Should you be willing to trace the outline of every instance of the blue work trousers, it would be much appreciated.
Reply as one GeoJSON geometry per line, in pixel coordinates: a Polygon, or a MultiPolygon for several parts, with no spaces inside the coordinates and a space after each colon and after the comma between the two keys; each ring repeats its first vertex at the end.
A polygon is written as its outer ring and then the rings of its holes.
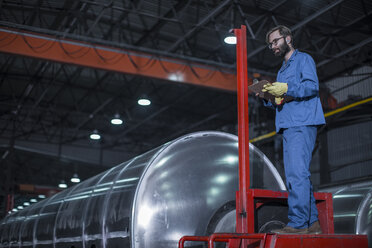
{"type": "Polygon", "coordinates": [[[316,221],[318,220],[318,213],[315,202],[312,185],[310,178],[310,164],[315,143],[317,131],[317,126],[301,126],[288,128],[283,130],[283,156],[287,188],[289,193],[288,200],[288,204],[289,208],[288,213],[289,223],[286,225],[296,228],[306,228],[316,221]]]}

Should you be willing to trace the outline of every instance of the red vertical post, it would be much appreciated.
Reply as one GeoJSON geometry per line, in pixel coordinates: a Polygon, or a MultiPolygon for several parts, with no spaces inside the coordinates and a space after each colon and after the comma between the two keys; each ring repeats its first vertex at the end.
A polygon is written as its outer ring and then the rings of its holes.
{"type": "Polygon", "coordinates": [[[237,40],[236,48],[237,66],[237,81],[238,115],[238,127],[239,161],[239,190],[237,194],[237,200],[236,204],[237,212],[237,224],[236,228],[238,233],[247,233],[255,231],[248,228],[247,207],[248,205],[247,192],[250,186],[249,154],[249,129],[248,106],[248,93],[247,60],[246,26],[242,25],[240,29],[233,29],[237,40]]]}
{"type": "Polygon", "coordinates": [[[6,212],[6,214],[14,208],[14,195],[12,194],[8,194],[7,197],[6,212]]]}

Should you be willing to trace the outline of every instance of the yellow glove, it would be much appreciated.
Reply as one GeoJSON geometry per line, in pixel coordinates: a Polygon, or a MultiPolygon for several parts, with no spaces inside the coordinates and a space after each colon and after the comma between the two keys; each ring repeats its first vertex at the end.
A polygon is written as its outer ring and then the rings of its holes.
{"type": "Polygon", "coordinates": [[[264,85],[263,86],[262,92],[267,92],[267,89],[265,89],[273,84],[270,83],[268,83],[264,85]]]}
{"type": "Polygon", "coordinates": [[[275,96],[275,97],[279,97],[286,93],[288,89],[288,87],[287,83],[275,82],[271,84],[267,84],[263,86],[263,88],[262,92],[267,92],[275,96]]]}
{"type": "Polygon", "coordinates": [[[281,105],[283,102],[284,98],[280,97],[275,97],[275,101],[276,105],[281,105]]]}

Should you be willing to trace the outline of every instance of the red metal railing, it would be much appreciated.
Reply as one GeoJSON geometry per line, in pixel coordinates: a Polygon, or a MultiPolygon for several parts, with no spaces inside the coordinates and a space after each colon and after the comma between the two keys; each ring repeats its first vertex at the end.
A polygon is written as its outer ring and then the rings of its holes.
{"type": "Polygon", "coordinates": [[[234,33],[237,39],[236,49],[237,63],[237,85],[238,107],[238,131],[239,153],[239,199],[236,204],[237,212],[236,211],[237,225],[237,233],[254,233],[254,230],[248,230],[247,209],[247,192],[250,186],[249,151],[249,129],[248,106],[248,91],[247,68],[247,55],[246,32],[246,28],[243,24],[240,29],[234,29],[234,33]]]}
{"type": "Polygon", "coordinates": [[[208,248],[214,248],[214,242],[220,242],[229,243],[229,248],[247,247],[252,248],[285,248],[289,247],[308,248],[316,247],[320,248],[337,247],[350,247],[367,248],[368,244],[367,235],[338,234],[302,235],[289,235],[285,234],[283,235],[270,233],[266,234],[261,233],[259,234],[250,234],[228,233],[215,233],[208,237],[206,236],[183,236],[179,242],[179,248],[184,248],[185,241],[199,241],[208,242],[208,248]],[[240,245],[244,241],[248,244],[245,246],[240,245]],[[238,243],[231,243],[236,240],[238,243]]]}
{"type": "Polygon", "coordinates": [[[184,248],[184,243],[187,241],[195,241],[208,242],[208,248],[214,248],[214,243],[217,242],[222,242],[227,243],[231,241],[232,240],[242,240],[247,239],[251,242],[260,242],[260,248],[264,245],[262,241],[264,241],[266,237],[266,234],[260,233],[262,234],[247,234],[235,233],[237,234],[231,233],[215,233],[210,236],[186,236],[182,237],[179,241],[179,248],[184,248]]]}

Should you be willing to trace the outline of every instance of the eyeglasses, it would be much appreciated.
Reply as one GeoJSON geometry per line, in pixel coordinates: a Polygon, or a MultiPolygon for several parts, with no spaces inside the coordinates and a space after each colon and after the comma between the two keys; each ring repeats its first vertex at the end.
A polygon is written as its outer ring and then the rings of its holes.
{"type": "Polygon", "coordinates": [[[285,38],[283,36],[275,39],[270,43],[269,42],[268,48],[271,49],[272,49],[272,46],[275,45],[276,46],[278,42],[281,38],[285,38]]]}

